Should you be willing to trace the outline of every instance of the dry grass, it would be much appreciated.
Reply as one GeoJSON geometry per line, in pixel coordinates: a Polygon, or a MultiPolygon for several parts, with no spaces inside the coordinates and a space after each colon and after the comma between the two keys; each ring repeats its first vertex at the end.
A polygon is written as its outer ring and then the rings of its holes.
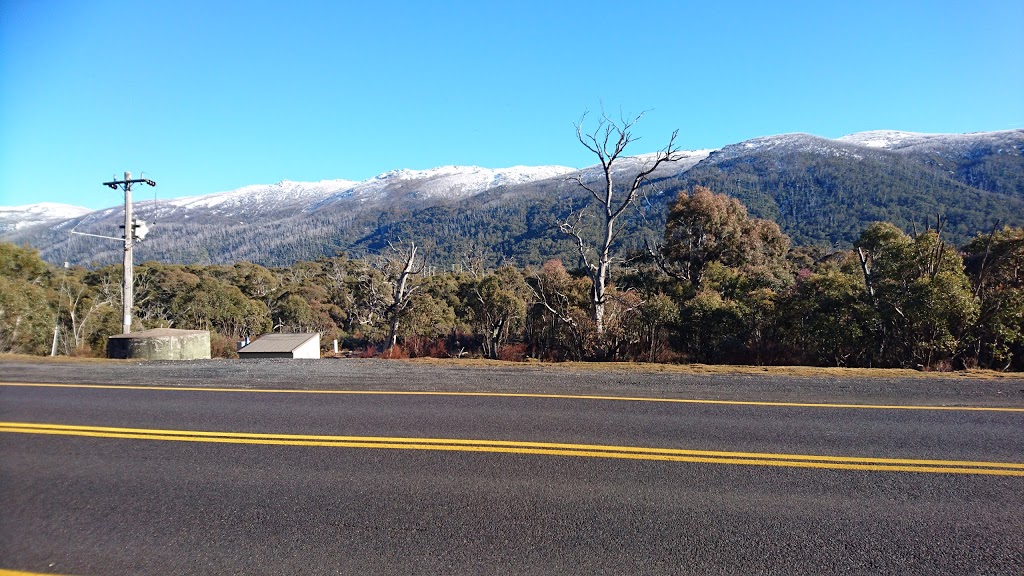
{"type": "Polygon", "coordinates": [[[38,364],[53,363],[113,363],[124,362],[124,360],[90,357],[54,356],[56,357],[20,354],[0,353],[0,362],[11,362],[34,363],[38,364]]]}
{"type": "Polygon", "coordinates": [[[666,373],[695,375],[706,374],[771,375],[778,376],[843,378],[922,378],[995,379],[1024,379],[1024,373],[1006,373],[981,369],[947,372],[929,372],[906,369],[851,368],[795,366],[769,366],[637,363],[621,362],[573,362],[553,363],[536,361],[522,362],[506,362],[501,360],[417,358],[402,361],[444,366],[522,368],[537,367],[571,370],[617,371],[639,373],[666,373]]]}
{"type": "MultiPolygon", "coordinates": [[[[468,358],[451,359],[423,357],[391,361],[454,367],[521,369],[541,367],[548,369],[580,371],[596,371],[634,373],[661,373],[695,375],[707,374],[730,375],[765,375],[799,377],[856,378],[918,378],[925,379],[944,378],[989,380],[1008,379],[1024,379],[1024,373],[1012,372],[1007,373],[980,369],[949,372],[928,372],[905,369],[851,368],[794,366],[768,366],[636,363],[620,362],[569,362],[555,363],[535,361],[519,362],[468,358]]],[[[19,362],[39,364],[54,363],[77,363],[98,364],[127,362],[123,360],[90,357],[42,356],[15,354],[0,354],[0,362],[19,362]]]]}

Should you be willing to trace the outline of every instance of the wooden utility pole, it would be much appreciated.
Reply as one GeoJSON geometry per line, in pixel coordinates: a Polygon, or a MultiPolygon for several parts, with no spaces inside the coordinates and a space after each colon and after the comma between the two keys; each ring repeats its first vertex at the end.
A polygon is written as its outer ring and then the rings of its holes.
{"type": "Polygon", "coordinates": [[[123,304],[122,333],[126,334],[131,332],[133,301],[133,249],[136,225],[132,216],[131,193],[131,185],[135,183],[143,183],[153,186],[157,185],[152,179],[131,179],[131,172],[125,172],[123,180],[106,182],[102,184],[115,190],[119,188],[123,189],[125,198],[125,222],[122,295],[123,304]]]}

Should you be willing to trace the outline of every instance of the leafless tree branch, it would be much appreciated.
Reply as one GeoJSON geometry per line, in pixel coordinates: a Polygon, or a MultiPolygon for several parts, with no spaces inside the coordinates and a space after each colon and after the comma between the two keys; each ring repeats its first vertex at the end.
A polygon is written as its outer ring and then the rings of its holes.
{"type": "Polygon", "coordinates": [[[676,145],[678,131],[673,132],[666,147],[655,154],[653,161],[645,164],[633,178],[624,185],[621,198],[616,200],[617,192],[614,171],[617,162],[622,159],[628,146],[640,138],[633,135],[632,128],[645,115],[645,111],[631,118],[621,114],[618,120],[611,118],[603,109],[592,130],[584,132],[584,124],[589,113],[584,113],[575,125],[577,138],[581,144],[598,158],[601,166],[603,184],[599,186],[584,182],[582,175],[571,178],[579,187],[588,192],[597,203],[595,207],[603,216],[600,220],[601,228],[594,262],[587,257],[589,249],[579,227],[580,217],[566,219],[558,226],[562,232],[573,239],[587,269],[592,283],[591,298],[591,317],[594,321],[598,334],[604,334],[604,313],[606,286],[609,267],[615,260],[610,248],[621,232],[616,228],[616,221],[628,207],[634,204],[652,174],[665,163],[674,162],[682,158],[676,145]]]}

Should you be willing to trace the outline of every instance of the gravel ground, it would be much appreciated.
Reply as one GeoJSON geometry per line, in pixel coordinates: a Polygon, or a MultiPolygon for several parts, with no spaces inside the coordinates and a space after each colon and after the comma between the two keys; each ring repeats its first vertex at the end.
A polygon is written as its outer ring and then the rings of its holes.
{"type": "Polygon", "coordinates": [[[528,393],[670,397],[729,400],[798,402],[845,402],[849,403],[1008,406],[1024,406],[1024,375],[977,377],[960,374],[920,374],[903,371],[875,371],[868,377],[859,372],[795,370],[796,374],[783,374],[777,369],[737,368],[733,374],[714,366],[714,373],[701,373],[701,368],[630,365],[568,364],[550,365],[494,363],[467,361],[404,361],[363,359],[282,360],[278,359],[159,362],[22,360],[0,358],[0,381],[91,384],[290,389],[327,389],[528,393]]]}

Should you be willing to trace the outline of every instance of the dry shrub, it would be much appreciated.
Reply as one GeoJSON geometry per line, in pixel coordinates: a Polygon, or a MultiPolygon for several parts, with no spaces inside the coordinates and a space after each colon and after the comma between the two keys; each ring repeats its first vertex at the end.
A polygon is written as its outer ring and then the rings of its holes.
{"type": "Polygon", "coordinates": [[[921,366],[919,370],[927,372],[953,372],[954,368],[952,362],[949,360],[944,359],[933,362],[930,366],[921,366]]]}
{"type": "Polygon", "coordinates": [[[522,343],[500,346],[497,351],[497,356],[499,360],[518,362],[522,362],[526,361],[527,345],[522,343]]]}
{"type": "Polygon", "coordinates": [[[428,345],[428,339],[421,336],[411,336],[403,339],[402,347],[408,355],[410,357],[421,357],[426,355],[425,352],[428,345]]]}
{"type": "Polygon", "coordinates": [[[415,357],[449,358],[450,357],[446,340],[442,338],[422,338],[417,351],[415,354],[409,353],[415,357]]]}
{"type": "Polygon", "coordinates": [[[227,358],[229,359],[238,358],[235,338],[227,337],[215,332],[211,332],[211,358],[227,358]]]}
{"type": "Polygon", "coordinates": [[[359,358],[374,358],[378,356],[378,352],[376,348],[372,346],[368,345],[361,349],[355,349],[353,355],[359,358]]]}
{"type": "Polygon", "coordinates": [[[428,349],[427,355],[434,358],[446,358],[450,357],[446,341],[443,339],[434,339],[428,349]]]}
{"type": "Polygon", "coordinates": [[[100,355],[94,352],[90,345],[87,343],[83,343],[82,345],[77,347],[68,354],[69,356],[74,357],[99,357],[100,355]]]}
{"type": "Polygon", "coordinates": [[[413,358],[422,357],[445,358],[449,358],[448,348],[445,339],[424,337],[425,336],[410,336],[405,338],[402,344],[402,348],[409,357],[413,358]]]}
{"type": "Polygon", "coordinates": [[[380,358],[389,359],[406,359],[410,357],[408,353],[401,345],[397,344],[396,345],[387,349],[381,353],[380,358]]]}
{"type": "Polygon", "coordinates": [[[663,348],[656,349],[654,362],[662,364],[678,364],[687,362],[687,358],[684,354],[666,347],[663,348]]]}

